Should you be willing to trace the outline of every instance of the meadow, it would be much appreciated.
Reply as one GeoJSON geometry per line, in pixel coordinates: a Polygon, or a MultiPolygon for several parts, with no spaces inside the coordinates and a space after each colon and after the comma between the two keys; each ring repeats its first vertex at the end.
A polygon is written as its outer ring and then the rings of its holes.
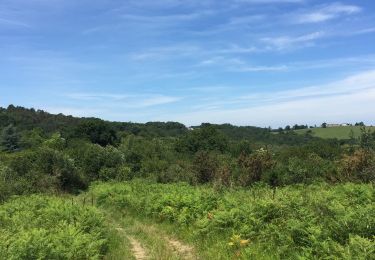
{"type": "MultiPolygon", "coordinates": [[[[305,129],[294,130],[295,133],[303,135],[310,131],[312,136],[327,139],[332,139],[336,138],[341,140],[350,139],[351,131],[352,131],[354,139],[360,137],[361,133],[361,127],[359,126],[337,126],[339,127],[320,128],[322,127],[317,128],[305,129]]],[[[375,130],[375,127],[368,127],[368,129],[375,130]]]]}
{"type": "Polygon", "coordinates": [[[250,126],[217,125],[204,123],[191,129],[177,122],[151,122],[147,123],[111,122],[93,118],[78,118],[61,115],[54,115],[38,110],[10,106],[0,112],[0,259],[127,259],[365,259],[375,259],[375,192],[375,131],[371,128],[361,128],[359,135],[348,140],[341,139],[335,127],[334,139],[298,134],[291,130],[280,131],[250,126]]]}
{"type": "MultiPolygon", "coordinates": [[[[322,183],[310,185],[298,185],[285,187],[275,190],[262,185],[249,189],[217,190],[207,186],[193,187],[184,183],[174,184],[156,184],[139,180],[130,182],[97,184],[91,187],[90,191],[96,198],[98,206],[112,212],[122,212],[121,218],[136,218],[150,225],[157,224],[196,248],[197,257],[201,259],[345,259],[374,259],[375,255],[375,191],[372,184],[342,184],[333,186],[322,183]]],[[[142,229],[137,234],[142,242],[142,229]]],[[[131,229],[126,224],[123,229],[131,229]]]]}

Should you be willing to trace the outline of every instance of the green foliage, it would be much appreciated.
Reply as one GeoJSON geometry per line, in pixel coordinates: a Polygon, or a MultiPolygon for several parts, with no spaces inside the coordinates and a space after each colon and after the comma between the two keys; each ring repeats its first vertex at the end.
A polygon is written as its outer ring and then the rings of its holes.
{"type": "Polygon", "coordinates": [[[360,143],[360,147],[365,150],[368,151],[375,148],[375,141],[373,137],[371,129],[367,128],[363,126],[361,128],[360,143]]]}
{"type": "MultiPolygon", "coordinates": [[[[25,195],[35,193],[48,193],[77,192],[86,188],[93,182],[102,181],[110,183],[142,178],[148,181],[132,181],[121,184],[109,184],[95,185],[92,191],[97,195],[99,204],[117,209],[127,209],[186,229],[194,240],[225,250],[223,256],[257,259],[267,256],[276,259],[296,259],[311,258],[334,259],[372,259],[374,252],[374,192],[373,185],[375,181],[375,133],[369,128],[359,127],[302,129],[294,131],[290,126],[276,132],[266,128],[205,124],[188,130],[184,125],[173,122],[150,122],[145,124],[110,122],[92,118],[77,118],[61,115],[52,115],[43,111],[12,106],[6,109],[0,108],[0,147],[5,151],[0,152],[0,203],[4,203],[14,195],[25,195]],[[341,182],[365,183],[332,186],[341,182]],[[186,183],[206,185],[193,187],[186,183]],[[314,184],[323,180],[329,184],[314,184]],[[154,184],[159,183],[177,183],[165,185],[154,184]]],[[[80,229],[89,221],[90,228],[96,226],[82,210],[51,198],[37,196],[12,200],[0,207],[0,258],[13,259],[75,259],[100,258],[105,246],[100,238],[85,233],[89,227],[80,229]]],[[[303,125],[295,125],[293,129],[307,127],[303,125]]]]}
{"type": "Polygon", "coordinates": [[[64,150],[62,149],[66,148],[66,139],[62,137],[60,133],[54,133],[50,138],[45,141],[44,140],[44,145],[52,149],[59,150],[64,150]]]}
{"type": "Polygon", "coordinates": [[[101,259],[106,252],[108,240],[107,234],[107,229],[104,224],[104,218],[96,209],[89,207],[84,207],[77,205],[72,205],[71,201],[52,197],[33,195],[35,196],[15,198],[0,206],[0,253],[1,259],[97,259],[101,259]]]}
{"type": "Polygon", "coordinates": [[[2,130],[0,137],[0,147],[2,151],[14,152],[15,151],[19,149],[20,137],[20,136],[16,129],[13,125],[9,125],[2,130]]]}
{"type": "Polygon", "coordinates": [[[198,183],[202,184],[207,183],[213,180],[216,174],[216,172],[218,168],[218,163],[217,159],[215,155],[206,151],[199,151],[195,156],[194,162],[193,163],[193,167],[196,174],[196,178],[198,182],[198,183]]]}
{"type": "Polygon", "coordinates": [[[97,144],[91,144],[87,143],[80,146],[81,147],[76,147],[71,151],[71,155],[75,160],[79,169],[85,177],[87,182],[99,180],[107,180],[112,178],[116,178],[117,173],[119,168],[123,166],[124,162],[124,155],[116,148],[112,146],[103,147],[97,144]]]}
{"type": "Polygon", "coordinates": [[[34,148],[38,147],[42,144],[45,139],[45,136],[43,130],[40,128],[35,128],[33,129],[24,131],[21,138],[21,146],[24,148],[34,148]]]}
{"type": "Polygon", "coordinates": [[[73,159],[63,152],[46,147],[43,146],[34,150],[27,150],[15,153],[9,154],[0,161],[0,163],[6,171],[6,178],[0,179],[0,183],[4,183],[11,194],[27,194],[37,192],[55,192],[61,190],[70,191],[74,191],[78,189],[83,189],[85,186],[82,176],[79,172],[73,159]]]}
{"type": "Polygon", "coordinates": [[[290,158],[287,166],[288,170],[287,174],[284,178],[283,184],[303,183],[311,183],[317,180],[322,180],[332,171],[334,171],[333,166],[329,161],[325,160],[316,154],[312,153],[307,156],[308,157],[303,159],[298,157],[294,157],[290,158]]]}
{"type": "Polygon", "coordinates": [[[223,133],[219,131],[213,126],[208,124],[204,124],[199,128],[192,130],[184,136],[180,138],[180,139],[176,146],[177,151],[193,153],[193,154],[200,150],[211,151],[213,150],[223,152],[227,150],[228,142],[227,138],[223,133]]]}
{"type": "Polygon", "coordinates": [[[117,141],[117,137],[116,132],[113,126],[108,122],[103,121],[98,119],[89,119],[91,120],[84,121],[80,123],[77,127],[75,135],[76,136],[89,139],[92,143],[95,143],[104,146],[109,145],[113,145],[117,141]]]}
{"type": "Polygon", "coordinates": [[[141,181],[134,181],[120,184],[98,184],[92,187],[91,191],[97,198],[98,205],[118,210],[130,210],[139,215],[170,223],[183,234],[192,236],[192,240],[201,241],[207,247],[221,247],[221,255],[226,255],[234,250],[234,254],[240,253],[243,259],[250,259],[255,256],[268,256],[275,259],[354,259],[373,259],[375,244],[375,221],[373,217],[375,213],[375,191],[372,185],[360,184],[348,184],[333,186],[322,184],[318,184],[306,186],[289,186],[278,189],[275,196],[273,189],[259,185],[251,189],[223,190],[216,192],[212,188],[200,186],[195,187],[184,184],[154,184],[141,181]],[[220,245],[232,243],[224,248],[220,245]]]}
{"type": "Polygon", "coordinates": [[[242,171],[239,177],[239,183],[243,186],[247,186],[252,184],[261,180],[266,171],[271,170],[274,166],[275,162],[272,157],[272,154],[267,150],[262,148],[249,155],[242,154],[239,158],[239,164],[242,170],[242,171]]]}

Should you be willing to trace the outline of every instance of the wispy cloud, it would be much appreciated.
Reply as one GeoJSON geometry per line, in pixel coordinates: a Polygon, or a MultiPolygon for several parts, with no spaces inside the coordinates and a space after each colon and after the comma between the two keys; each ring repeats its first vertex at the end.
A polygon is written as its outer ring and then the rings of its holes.
{"type": "Polygon", "coordinates": [[[227,66],[225,67],[232,66],[245,65],[245,62],[242,60],[238,58],[230,58],[222,56],[215,56],[201,61],[196,65],[199,66],[218,66],[216,65],[223,66],[227,66]]]}
{"type": "Polygon", "coordinates": [[[233,43],[230,47],[226,48],[219,49],[212,51],[215,52],[223,54],[242,54],[251,53],[255,53],[263,51],[261,48],[253,46],[250,46],[242,47],[238,45],[234,44],[233,43]]]}
{"type": "Polygon", "coordinates": [[[271,93],[257,93],[246,96],[239,96],[231,101],[242,104],[242,107],[236,109],[223,106],[220,102],[208,103],[204,106],[199,107],[197,111],[188,112],[171,115],[173,119],[178,119],[187,124],[198,124],[202,122],[222,123],[229,122],[241,125],[246,125],[281,126],[298,122],[312,124],[320,123],[324,121],[331,121],[333,122],[362,120],[371,122],[375,109],[373,105],[375,102],[375,70],[371,70],[353,75],[341,80],[326,84],[302,88],[271,93]]]}
{"type": "Polygon", "coordinates": [[[110,93],[68,93],[63,96],[75,100],[93,102],[99,103],[100,106],[113,107],[139,108],[143,108],[162,105],[174,103],[183,99],[182,97],[170,96],[158,94],[132,94],[110,93]]]}
{"type": "Polygon", "coordinates": [[[319,32],[315,32],[303,35],[295,36],[296,37],[288,36],[266,37],[261,39],[261,41],[267,44],[268,44],[267,50],[268,49],[273,49],[280,50],[289,49],[293,47],[297,47],[299,48],[313,45],[314,41],[321,38],[325,36],[325,32],[317,31],[319,32]]]}
{"type": "Polygon", "coordinates": [[[174,22],[189,21],[193,20],[213,14],[213,12],[211,11],[199,11],[201,12],[184,13],[180,13],[164,15],[144,15],[124,14],[120,17],[129,21],[134,21],[139,23],[142,22],[155,24],[156,23],[163,23],[174,22]]]}
{"type": "Polygon", "coordinates": [[[280,71],[285,70],[288,68],[286,66],[282,65],[273,66],[253,65],[239,58],[230,58],[221,56],[217,56],[202,61],[196,66],[201,67],[209,67],[213,66],[220,67],[227,71],[238,72],[263,72],[280,71]]]}
{"type": "Polygon", "coordinates": [[[176,97],[160,95],[157,95],[152,97],[146,98],[140,101],[139,104],[140,107],[147,107],[161,105],[165,104],[174,103],[182,99],[181,97],[176,97]]]}
{"type": "Polygon", "coordinates": [[[288,67],[285,65],[281,65],[277,66],[245,66],[238,68],[234,69],[234,71],[245,72],[262,72],[280,71],[284,71],[288,70],[288,67]]]}
{"type": "Polygon", "coordinates": [[[31,28],[31,26],[29,24],[15,20],[8,19],[2,18],[0,18],[0,26],[3,25],[7,26],[11,26],[14,27],[14,26],[18,27],[31,28]]]}
{"type": "Polygon", "coordinates": [[[181,56],[186,56],[194,54],[196,54],[202,51],[199,47],[192,45],[171,45],[173,46],[168,46],[151,48],[141,51],[130,54],[130,58],[133,60],[138,61],[151,60],[149,59],[155,60],[165,58],[181,56]]]}
{"type": "Polygon", "coordinates": [[[127,98],[132,97],[131,95],[120,94],[102,93],[69,93],[65,94],[65,96],[71,99],[79,100],[83,101],[88,100],[112,100],[123,100],[127,98]]]}
{"type": "Polygon", "coordinates": [[[234,0],[237,2],[241,3],[258,4],[266,4],[277,3],[281,4],[296,3],[302,3],[306,1],[304,0],[234,0]]]}
{"type": "MultiPolygon", "coordinates": [[[[48,112],[54,114],[59,114],[61,113],[65,115],[71,115],[81,117],[98,117],[103,111],[102,109],[89,107],[79,106],[46,106],[42,108],[40,108],[48,112]]],[[[40,105],[35,105],[38,109],[40,105]]]]}
{"type": "Polygon", "coordinates": [[[331,96],[346,95],[354,94],[360,91],[365,91],[369,89],[375,89],[375,84],[373,80],[375,79],[375,69],[370,71],[360,73],[332,83],[321,85],[308,87],[304,87],[296,89],[281,91],[270,93],[260,93],[242,96],[241,95],[240,99],[259,102],[263,104],[271,102],[281,102],[294,100],[299,99],[299,100],[303,99],[318,98],[327,96],[331,96]]]}
{"type": "Polygon", "coordinates": [[[328,4],[317,8],[315,10],[307,11],[292,16],[291,21],[295,23],[317,23],[326,21],[334,19],[344,15],[350,15],[355,14],[361,12],[362,8],[358,6],[354,5],[347,5],[339,3],[328,4]]]}

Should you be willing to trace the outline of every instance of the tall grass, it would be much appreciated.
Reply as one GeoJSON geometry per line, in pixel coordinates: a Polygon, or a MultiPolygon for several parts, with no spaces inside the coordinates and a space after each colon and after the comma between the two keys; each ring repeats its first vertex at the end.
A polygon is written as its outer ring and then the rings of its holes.
{"type": "Polygon", "coordinates": [[[208,187],[195,187],[184,184],[154,184],[141,181],[112,184],[98,184],[93,186],[91,192],[96,195],[98,205],[114,209],[130,211],[157,222],[168,223],[186,239],[195,242],[201,254],[207,258],[222,259],[236,257],[247,259],[255,258],[290,259],[308,258],[375,259],[375,193],[373,185],[359,184],[344,184],[333,186],[326,184],[318,184],[307,186],[298,185],[281,188],[274,194],[272,189],[266,186],[260,186],[249,189],[227,190],[217,191],[208,187]]]}
{"type": "Polygon", "coordinates": [[[92,207],[82,207],[82,205],[73,204],[71,200],[44,195],[35,195],[15,198],[0,206],[0,259],[101,259],[107,250],[108,240],[108,234],[102,214],[96,209],[92,207]]]}

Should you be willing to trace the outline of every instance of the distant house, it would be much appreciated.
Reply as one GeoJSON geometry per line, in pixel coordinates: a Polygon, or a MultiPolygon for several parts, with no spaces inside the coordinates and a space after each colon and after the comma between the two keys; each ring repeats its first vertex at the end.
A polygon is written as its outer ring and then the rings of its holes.
{"type": "Polygon", "coordinates": [[[335,123],[333,124],[326,124],[326,126],[327,128],[332,127],[349,126],[351,126],[351,124],[347,123],[343,123],[339,124],[335,123]]]}
{"type": "Polygon", "coordinates": [[[326,124],[326,126],[327,128],[332,127],[338,127],[342,125],[340,124],[326,124]]]}

